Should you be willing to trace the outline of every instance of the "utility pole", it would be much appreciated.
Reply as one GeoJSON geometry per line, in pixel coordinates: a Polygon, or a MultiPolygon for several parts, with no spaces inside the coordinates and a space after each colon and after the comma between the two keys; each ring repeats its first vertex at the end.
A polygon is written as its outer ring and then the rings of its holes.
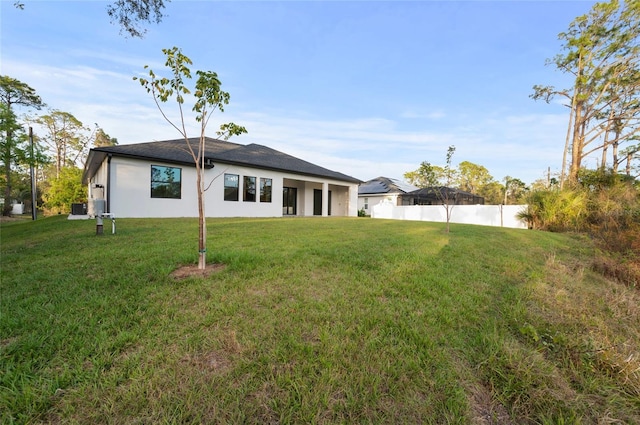
{"type": "Polygon", "coordinates": [[[31,157],[30,166],[31,190],[32,212],[32,220],[36,221],[37,217],[37,187],[35,178],[34,165],[35,161],[34,154],[34,148],[33,131],[31,125],[29,128],[30,152],[31,157]]]}

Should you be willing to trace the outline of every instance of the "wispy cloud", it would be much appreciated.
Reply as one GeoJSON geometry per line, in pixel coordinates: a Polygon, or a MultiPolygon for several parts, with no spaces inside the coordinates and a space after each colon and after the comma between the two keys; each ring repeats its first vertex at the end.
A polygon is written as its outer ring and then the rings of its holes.
{"type": "MultiPolygon", "coordinates": [[[[210,125],[209,135],[214,136],[217,126],[223,122],[233,121],[248,128],[249,134],[235,140],[240,143],[254,143],[263,144],[300,158],[365,180],[381,175],[400,179],[405,172],[416,169],[423,160],[442,165],[448,145],[455,145],[457,150],[453,161],[470,161],[487,167],[497,180],[508,174],[529,181],[539,178],[547,167],[558,163],[566,117],[559,115],[478,114],[472,117],[450,114],[435,110],[424,115],[407,111],[398,117],[363,117],[330,120],[305,111],[257,110],[249,102],[238,105],[229,105],[225,113],[215,116],[210,125]],[[432,125],[433,119],[438,121],[437,128],[432,125]]],[[[13,75],[33,86],[44,99],[53,98],[58,102],[49,107],[71,112],[84,123],[97,123],[110,135],[123,144],[180,137],[178,133],[161,116],[152,99],[127,71],[119,72],[86,66],[40,66],[36,68],[24,63],[9,61],[2,65],[13,75]]],[[[191,115],[187,101],[185,109],[189,134],[198,134],[198,125],[191,115]]],[[[180,118],[175,103],[167,102],[165,110],[176,124],[180,118]]]]}

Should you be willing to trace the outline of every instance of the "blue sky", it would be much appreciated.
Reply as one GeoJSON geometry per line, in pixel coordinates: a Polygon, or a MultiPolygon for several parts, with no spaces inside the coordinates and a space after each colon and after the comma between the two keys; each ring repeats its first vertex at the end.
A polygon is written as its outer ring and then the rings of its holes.
{"type": "MultiPolygon", "coordinates": [[[[217,72],[231,100],[224,113],[215,116],[208,130],[211,137],[220,123],[233,121],[248,128],[249,133],[232,140],[240,144],[259,143],[362,180],[383,176],[402,179],[404,173],[416,169],[423,160],[443,166],[448,145],[456,146],[453,164],[466,160],[486,167],[498,182],[508,175],[529,183],[544,177],[549,166],[552,173],[559,173],[569,111],[561,105],[530,100],[534,83],[568,87],[571,80],[544,62],[561,52],[557,34],[565,30],[575,17],[587,13],[595,2],[587,1],[285,1],[175,1],[168,3],[162,23],[149,25],[144,39],[126,38],[108,18],[105,1],[50,1],[24,0],[25,10],[14,9],[13,0],[0,1],[1,33],[0,72],[33,86],[50,108],[70,112],[89,127],[97,123],[121,144],[177,138],[179,134],[163,120],[152,99],[132,77],[143,75],[146,64],[159,74],[164,68],[163,48],[177,46],[194,61],[192,68],[217,72]]],[[[164,105],[171,116],[177,117],[174,102],[164,105]]],[[[192,119],[193,136],[198,136],[196,122],[192,119]]]]}

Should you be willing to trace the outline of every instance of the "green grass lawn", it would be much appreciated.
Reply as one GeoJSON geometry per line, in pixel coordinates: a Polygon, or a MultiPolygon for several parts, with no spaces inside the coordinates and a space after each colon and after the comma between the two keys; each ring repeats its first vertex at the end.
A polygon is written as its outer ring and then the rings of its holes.
{"type": "Polygon", "coordinates": [[[218,219],[208,221],[208,261],[225,264],[226,268],[206,278],[173,279],[169,274],[183,264],[197,262],[197,219],[118,219],[118,233],[112,236],[108,219],[103,236],[95,236],[95,221],[69,221],[61,217],[1,224],[0,385],[0,423],[250,423],[439,423],[481,424],[640,423],[640,291],[604,279],[590,270],[595,248],[582,236],[453,224],[449,235],[444,232],[444,224],[348,218],[218,219]]]}

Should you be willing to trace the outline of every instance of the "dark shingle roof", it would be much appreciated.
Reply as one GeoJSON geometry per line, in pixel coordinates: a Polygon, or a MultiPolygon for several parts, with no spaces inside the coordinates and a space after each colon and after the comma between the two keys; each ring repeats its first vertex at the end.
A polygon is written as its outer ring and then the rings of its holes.
{"type": "Polygon", "coordinates": [[[473,194],[469,192],[463,191],[456,188],[452,188],[444,186],[440,186],[436,187],[429,187],[421,188],[411,192],[408,192],[407,195],[415,196],[432,197],[443,197],[448,196],[463,195],[473,197],[478,197],[478,195],[473,194]]]}
{"type": "MultiPolygon", "coordinates": [[[[243,145],[206,137],[205,146],[205,160],[209,159],[214,162],[247,166],[326,178],[355,183],[361,183],[359,179],[334,171],[319,166],[265,146],[254,144],[243,145]]],[[[95,148],[90,151],[83,178],[85,182],[91,177],[108,154],[139,159],[163,161],[176,164],[193,165],[193,159],[189,151],[188,146],[184,139],[171,140],[95,148]]],[[[192,138],[188,141],[196,150],[198,145],[198,138],[192,138]]]]}
{"type": "Polygon", "coordinates": [[[363,183],[359,187],[358,194],[372,194],[395,193],[406,193],[417,189],[417,187],[392,178],[382,177],[378,177],[363,183]]]}

